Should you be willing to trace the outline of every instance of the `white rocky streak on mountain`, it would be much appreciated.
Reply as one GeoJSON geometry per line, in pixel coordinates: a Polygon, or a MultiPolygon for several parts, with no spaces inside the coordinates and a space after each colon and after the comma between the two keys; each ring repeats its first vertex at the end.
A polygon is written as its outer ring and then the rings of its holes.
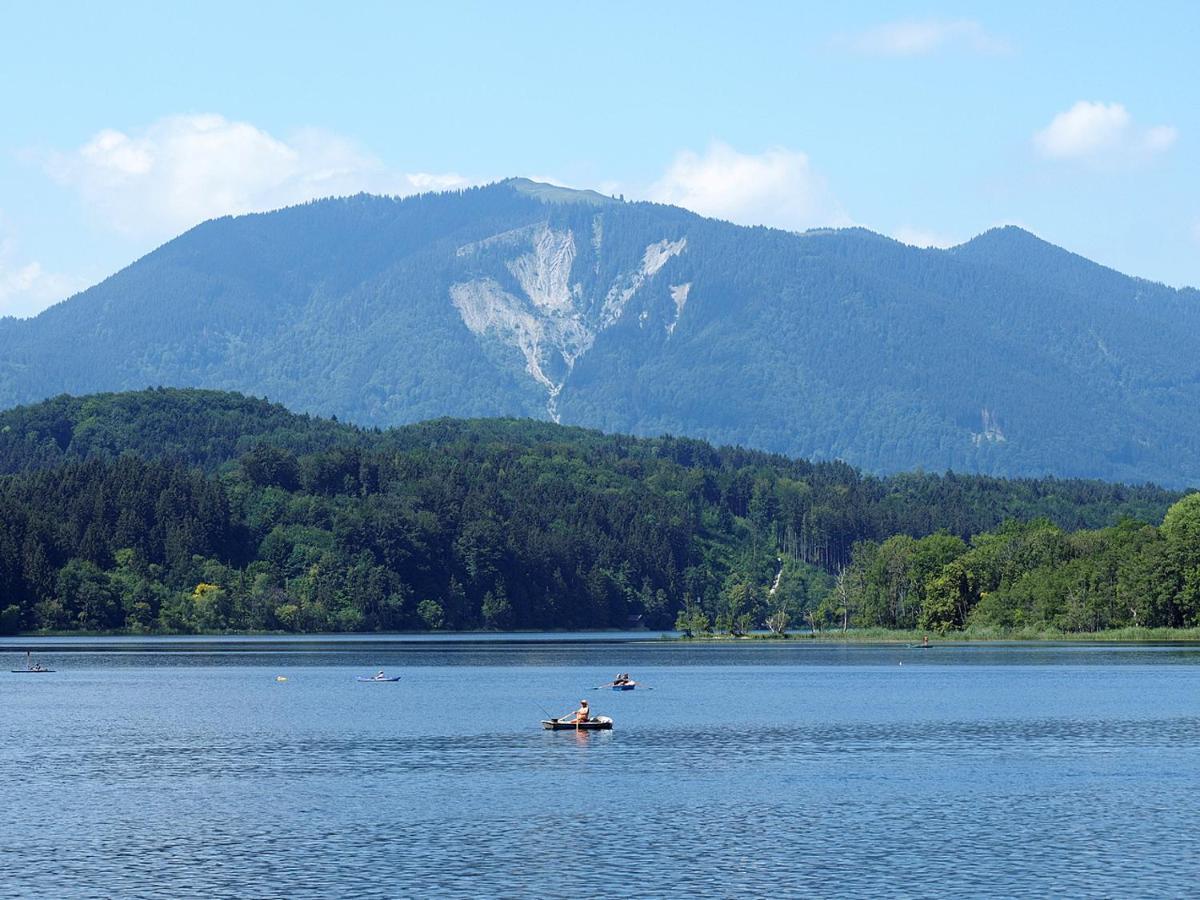
{"type": "Polygon", "coordinates": [[[603,244],[603,219],[601,215],[597,215],[593,218],[592,231],[592,239],[591,243],[594,255],[594,271],[598,276],[600,269],[601,252],[603,244]]]}
{"type": "Polygon", "coordinates": [[[649,245],[644,252],[642,270],[643,276],[648,277],[657,273],[666,263],[669,259],[681,253],[686,247],[686,238],[681,238],[673,243],[665,240],[649,245]]]}
{"type": "MultiPolygon", "coordinates": [[[[508,232],[459,248],[456,255],[461,258],[499,247],[527,245],[530,250],[503,263],[525,297],[512,293],[493,277],[478,277],[451,285],[450,298],[468,329],[477,336],[492,335],[523,354],[526,370],[547,392],[547,411],[553,420],[558,422],[557,399],[576,361],[591,348],[598,334],[619,320],[627,304],[643,284],[686,247],[686,239],[658,241],[646,247],[639,267],[618,277],[599,305],[585,296],[581,284],[569,281],[576,256],[575,238],[570,231],[554,231],[547,224],[508,232]]],[[[598,216],[593,229],[593,247],[599,249],[601,234],[598,216]]],[[[672,287],[678,313],[682,307],[672,287]]],[[[639,323],[644,323],[649,313],[643,313],[639,323]]]]}
{"type": "Polygon", "coordinates": [[[524,300],[506,291],[493,279],[485,278],[452,285],[450,289],[451,299],[467,327],[477,335],[492,333],[504,343],[519,350],[525,359],[527,372],[548,392],[547,410],[553,420],[559,421],[555,400],[562,388],[563,379],[555,380],[547,371],[553,352],[557,350],[569,371],[578,357],[590,347],[594,336],[576,316],[540,316],[528,310],[524,300]]]}
{"type": "Polygon", "coordinates": [[[508,262],[507,267],[516,279],[525,293],[536,306],[550,313],[570,313],[574,311],[569,280],[576,253],[574,238],[570,231],[556,232],[544,225],[534,233],[532,251],[508,262]]]}
{"type": "Polygon", "coordinates": [[[670,258],[683,252],[686,247],[686,237],[673,242],[664,239],[647,247],[643,255],[641,267],[620,277],[606,295],[600,318],[600,330],[609,327],[619,319],[629,301],[646,280],[658,272],[670,258]]]}
{"type": "Polygon", "coordinates": [[[670,286],[670,294],[675,306],[675,317],[666,327],[667,335],[672,334],[678,322],[688,298],[691,287],[691,282],[670,286]]]}
{"type": "Polygon", "coordinates": [[[555,386],[542,370],[540,347],[543,329],[537,318],[521,308],[521,301],[501,288],[497,282],[489,278],[451,285],[450,296],[467,327],[475,334],[494,333],[504,342],[519,349],[526,359],[526,369],[533,378],[551,390],[555,386]]]}
{"type": "Polygon", "coordinates": [[[971,437],[973,445],[978,446],[984,442],[993,443],[1006,443],[1007,438],[1000,426],[998,418],[994,410],[984,407],[981,411],[982,432],[973,432],[971,437]]]}

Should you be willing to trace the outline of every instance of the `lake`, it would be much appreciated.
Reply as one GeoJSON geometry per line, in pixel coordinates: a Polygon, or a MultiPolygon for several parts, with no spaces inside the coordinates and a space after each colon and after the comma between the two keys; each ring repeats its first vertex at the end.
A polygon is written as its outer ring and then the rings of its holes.
{"type": "Polygon", "coordinates": [[[1,639],[0,896],[340,897],[515,896],[592,893],[614,896],[963,896],[967,895],[1182,896],[1200,883],[1200,857],[1191,840],[1200,815],[1200,646],[937,644],[933,648],[799,643],[692,644],[582,636],[546,639],[1,639]],[[572,710],[582,696],[616,723],[611,733],[545,732],[538,720],[572,710]],[[646,688],[624,693],[591,689],[627,670],[646,688]],[[28,646],[55,674],[16,675],[28,646]],[[404,678],[397,684],[361,684],[353,678],[383,668],[404,678]]]}

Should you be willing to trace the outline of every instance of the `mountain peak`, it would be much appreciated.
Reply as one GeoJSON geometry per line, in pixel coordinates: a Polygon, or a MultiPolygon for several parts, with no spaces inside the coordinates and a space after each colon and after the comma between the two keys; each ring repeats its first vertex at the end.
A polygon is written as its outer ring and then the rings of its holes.
{"type": "Polygon", "coordinates": [[[501,184],[511,187],[515,191],[548,203],[577,203],[598,206],[616,203],[615,199],[591,190],[580,190],[537,181],[522,177],[515,177],[504,180],[501,184]]]}
{"type": "Polygon", "coordinates": [[[1111,286],[1141,282],[1052,243],[1020,227],[1009,225],[990,229],[950,251],[961,258],[1023,272],[1038,271],[1041,278],[1052,277],[1057,280],[1058,286],[1090,289],[1096,285],[1085,286],[1091,279],[1100,278],[1111,286]]]}
{"type": "Polygon", "coordinates": [[[994,248],[1032,247],[1061,249],[1023,228],[1011,224],[991,228],[961,245],[961,247],[994,248]]]}

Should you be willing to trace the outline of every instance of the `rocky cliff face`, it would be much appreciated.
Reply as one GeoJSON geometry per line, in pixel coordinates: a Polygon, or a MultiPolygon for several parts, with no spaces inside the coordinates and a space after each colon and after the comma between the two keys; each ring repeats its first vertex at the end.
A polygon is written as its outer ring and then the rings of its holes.
{"type": "MultiPolygon", "coordinates": [[[[451,284],[448,295],[468,329],[483,341],[492,340],[517,351],[523,359],[526,373],[545,390],[547,415],[559,422],[557,399],[577,361],[592,348],[598,335],[620,321],[639,292],[687,248],[687,238],[662,239],[646,245],[639,260],[603,260],[604,213],[598,213],[592,218],[590,239],[581,255],[575,233],[570,228],[555,230],[548,221],[502,233],[457,248],[455,257],[474,276],[451,284]],[[600,273],[616,265],[617,277],[606,280],[600,273]]],[[[669,287],[675,306],[674,316],[663,326],[668,334],[673,332],[686,303],[690,284],[669,287]]],[[[649,320],[650,312],[644,309],[637,320],[643,328],[649,320]]]]}

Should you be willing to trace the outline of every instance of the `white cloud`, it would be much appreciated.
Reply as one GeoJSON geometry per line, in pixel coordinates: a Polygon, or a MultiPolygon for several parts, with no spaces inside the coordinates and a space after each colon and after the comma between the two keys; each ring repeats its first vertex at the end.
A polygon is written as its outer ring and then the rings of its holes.
{"type": "Polygon", "coordinates": [[[912,57],[929,55],[944,49],[959,49],[979,54],[994,55],[1010,52],[1011,48],[1007,42],[991,34],[978,21],[929,19],[891,22],[879,25],[860,33],[835,39],[835,44],[864,55],[886,57],[912,57]]]}
{"type": "Polygon", "coordinates": [[[283,140],[249,123],[232,121],[216,114],[167,116],[131,133],[106,128],[74,151],[54,154],[47,162],[48,171],[60,182],[74,187],[104,222],[130,235],[164,237],[211,217],[267,210],[319,197],[364,192],[402,194],[466,186],[469,180],[454,174],[400,173],[343,137],[319,130],[305,130],[283,140]]]}
{"type": "Polygon", "coordinates": [[[0,317],[13,316],[20,318],[32,316],[53,304],[84,288],[86,284],[81,279],[45,271],[38,261],[19,258],[13,241],[8,237],[0,240],[0,317]]]}
{"type": "Polygon", "coordinates": [[[1059,160],[1080,160],[1106,164],[1134,161],[1163,152],[1173,145],[1177,137],[1176,128],[1164,125],[1143,129],[1137,127],[1125,106],[1119,103],[1079,101],[1069,109],[1056,115],[1047,126],[1033,136],[1034,145],[1044,158],[1059,160]]]}
{"type": "Polygon", "coordinates": [[[1114,147],[1123,140],[1131,125],[1131,118],[1124,106],[1118,103],[1106,104],[1080,101],[1068,110],[1055,116],[1049,125],[1035,135],[1035,143],[1044,155],[1051,158],[1068,158],[1084,156],[1114,147]]]}
{"type": "Polygon", "coordinates": [[[918,248],[947,248],[960,244],[961,240],[949,236],[945,234],[909,225],[903,225],[892,232],[892,237],[901,242],[918,248]]]}
{"type": "Polygon", "coordinates": [[[0,211],[0,317],[13,316],[21,318],[34,315],[51,305],[77,292],[87,286],[83,279],[46,271],[41,263],[22,254],[6,217],[0,211]]]}
{"type": "Polygon", "coordinates": [[[1150,153],[1155,153],[1169,149],[1174,143],[1178,136],[1178,130],[1171,126],[1156,126],[1147,130],[1140,140],[1142,149],[1150,153]]]}
{"type": "Polygon", "coordinates": [[[681,206],[701,214],[748,225],[764,225],[797,230],[811,227],[848,225],[850,220],[821,177],[813,170],[806,154],[781,148],[772,148],[760,154],[743,154],[717,141],[702,155],[689,151],[680,152],[662,177],[649,188],[648,196],[651,200],[681,206]]]}

